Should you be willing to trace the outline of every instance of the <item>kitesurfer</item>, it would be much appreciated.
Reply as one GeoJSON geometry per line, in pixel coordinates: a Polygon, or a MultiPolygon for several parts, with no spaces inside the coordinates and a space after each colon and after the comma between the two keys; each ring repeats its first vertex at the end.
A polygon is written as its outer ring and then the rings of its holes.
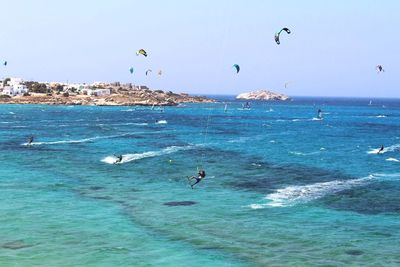
{"type": "Polygon", "coordinates": [[[320,109],[318,109],[318,118],[321,119],[322,119],[322,110],[320,109]]]}
{"type": "Polygon", "coordinates": [[[31,136],[28,138],[27,145],[31,145],[34,139],[34,138],[35,137],[31,136]]]}
{"type": "Polygon", "coordinates": [[[123,155],[119,155],[115,157],[117,158],[116,161],[113,163],[116,164],[121,163],[123,158],[123,155]]]}
{"type": "Polygon", "coordinates": [[[192,190],[194,186],[200,182],[201,182],[201,180],[205,178],[206,174],[204,170],[199,170],[197,178],[196,176],[193,176],[189,178],[188,177],[189,181],[195,179],[196,181],[195,183],[191,184],[191,186],[192,190]]]}

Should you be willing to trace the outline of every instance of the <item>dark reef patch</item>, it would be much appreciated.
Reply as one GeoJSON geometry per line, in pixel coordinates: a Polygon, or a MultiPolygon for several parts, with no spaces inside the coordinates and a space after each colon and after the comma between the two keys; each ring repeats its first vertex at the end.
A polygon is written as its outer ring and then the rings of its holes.
{"type": "Polygon", "coordinates": [[[192,201],[173,201],[171,202],[167,202],[163,203],[163,205],[170,206],[190,206],[195,204],[198,202],[192,201]]]}

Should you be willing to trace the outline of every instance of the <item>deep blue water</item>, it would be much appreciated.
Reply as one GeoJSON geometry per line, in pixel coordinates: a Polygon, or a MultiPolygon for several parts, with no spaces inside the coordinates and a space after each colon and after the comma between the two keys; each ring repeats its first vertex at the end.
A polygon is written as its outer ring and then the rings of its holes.
{"type": "Polygon", "coordinates": [[[327,98],[296,98],[288,102],[251,102],[251,110],[241,109],[243,102],[220,96],[221,104],[187,104],[177,107],[167,107],[164,112],[145,107],[111,107],[20,105],[0,105],[0,266],[262,266],[399,266],[400,260],[400,99],[386,99],[367,99],[327,98]],[[205,168],[207,177],[192,190],[186,178],[195,174],[198,168],[205,168]],[[123,154],[122,164],[113,164],[116,155],[123,154]],[[29,135],[36,137],[31,147],[25,144],[29,135]],[[323,120],[316,119],[318,108],[323,110],[323,120]],[[382,154],[376,153],[381,144],[386,146],[382,154]]]}

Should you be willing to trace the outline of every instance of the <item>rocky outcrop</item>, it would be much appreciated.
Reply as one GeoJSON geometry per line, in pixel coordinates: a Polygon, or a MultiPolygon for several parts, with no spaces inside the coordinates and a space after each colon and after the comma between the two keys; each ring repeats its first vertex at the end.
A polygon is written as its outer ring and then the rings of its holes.
{"type": "Polygon", "coordinates": [[[289,100],[289,97],[285,95],[265,90],[257,90],[259,91],[248,92],[240,94],[236,97],[236,99],[251,100],[267,100],[265,101],[272,100],[280,100],[282,101],[289,100]]]}
{"type": "Polygon", "coordinates": [[[0,104],[4,103],[13,104],[37,104],[60,105],[86,105],[109,106],[131,106],[135,105],[150,106],[175,106],[181,103],[187,102],[190,103],[208,103],[217,102],[214,100],[206,97],[198,96],[191,96],[184,93],[178,94],[170,91],[166,92],[159,90],[154,91],[147,89],[138,90],[137,88],[133,90],[128,90],[124,92],[119,92],[106,96],[92,96],[82,95],[64,96],[55,94],[51,95],[41,94],[32,94],[29,96],[21,96],[9,98],[0,98],[0,104]]]}

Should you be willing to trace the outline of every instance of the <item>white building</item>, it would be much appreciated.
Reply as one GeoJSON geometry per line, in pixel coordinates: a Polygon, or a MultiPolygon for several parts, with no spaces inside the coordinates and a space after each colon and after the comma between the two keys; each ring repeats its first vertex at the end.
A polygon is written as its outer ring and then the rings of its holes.
{"type": "Polygon", "coordinates": [[[86,89],[82,89],[78,90],[83,94],[86,95],[90,95],[89,96],[93,94],[94,90],[85,88],[86,89]]]}
{"type": "Polygon", "coordinates": [[[94,87],[106,87],[108,84],[104,82],[102,82],[96,81],[98,82],[93,82],[92,85],[94,87]]]}
{"type": "Polygon", "coordinates": [[[93,95],[98,96],[107,96],[111,94],[111,90],[109,89],[96,89],[95,91],[94,89],[93,95]]]}
{"type": "Polygon", "coordinates": [[[28,88],[23,84],[23,80],[20,78],[10,78],[10,79],[7,83],[7,84],[3,89],[3,90],[2,94],[5,95],[14,96],[23,95],[23,94],[28,92],[28,88]]]}
{"type": "Polygon", "coordinates": [[[79,91],[83,92],[84,90],[91,89],[91,86],[87,84],[83,83],[73,83],[71,84],[67,84],[65,88],[69,90],[73,89],[74,88],[79,91]]]}
{"type": "Polygon", "coordinates": [[[3,95],[16,96],[23,95],[23,94],[28,92],[28,89],[23,85],[19,85],[17,86],[12,86],[14,87],[9,86],[5,86],[2,93],[3,95]]]}

